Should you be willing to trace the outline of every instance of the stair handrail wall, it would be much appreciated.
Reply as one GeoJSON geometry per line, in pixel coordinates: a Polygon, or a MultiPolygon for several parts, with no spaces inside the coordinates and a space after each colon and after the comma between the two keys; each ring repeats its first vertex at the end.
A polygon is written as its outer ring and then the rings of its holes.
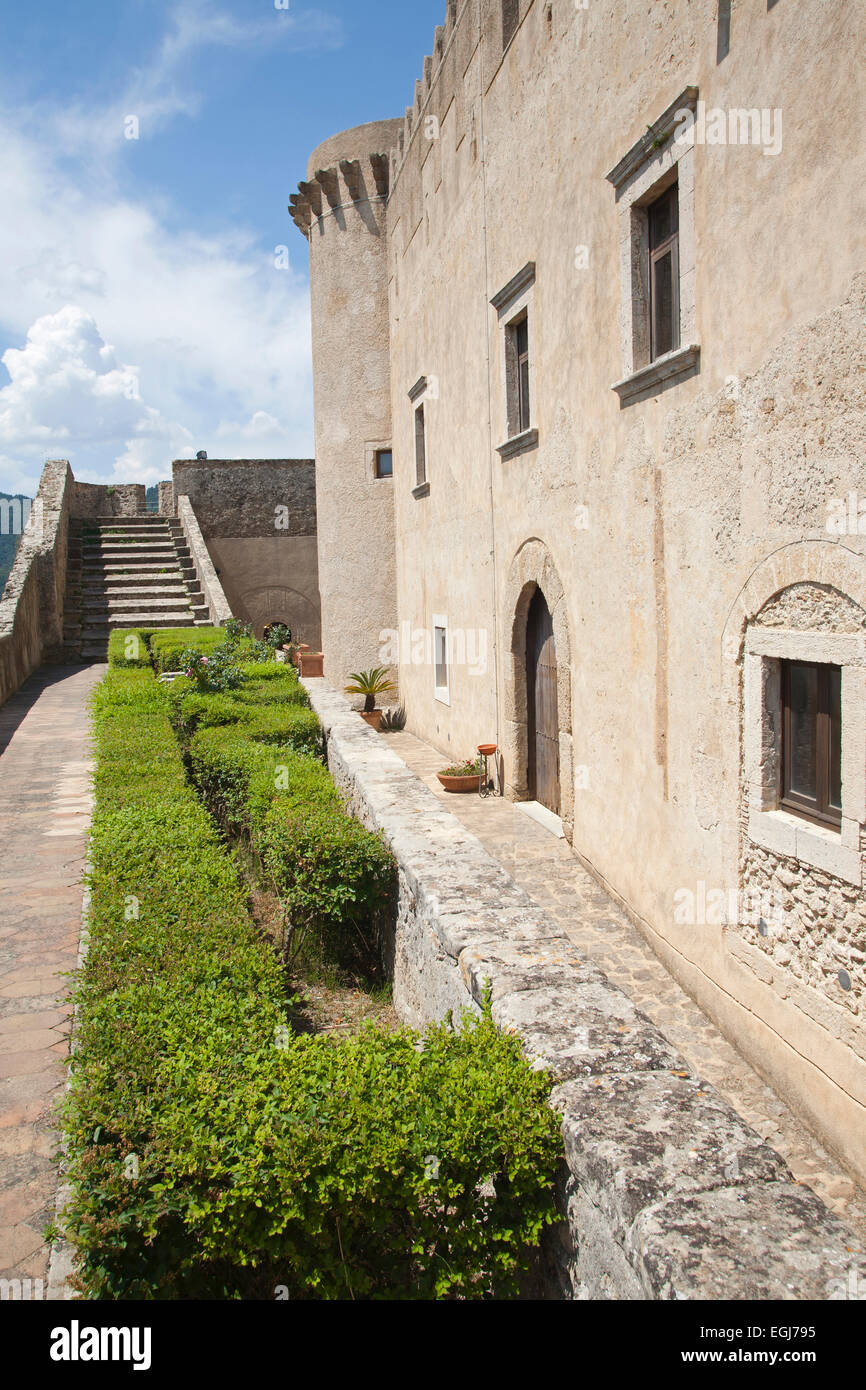
{"type": "Polygon", "coordinates": [[[207,603],[211,622],[216,626],[221,626],[233,616],[210,555],[189,497],[183,494],[177,497],[177,516],[181,523],[194,565],[196,577],[200,583],[207,603]]]}
{"type": "Polygon", "coordinates": [[[48,460],[44,466],[37,495],[22,533],[14,563],[0,601],[0,705],[4,704],[39,665],[63,662],[63,615],[70,512],[75,483],[68,460],[48,460]]]}

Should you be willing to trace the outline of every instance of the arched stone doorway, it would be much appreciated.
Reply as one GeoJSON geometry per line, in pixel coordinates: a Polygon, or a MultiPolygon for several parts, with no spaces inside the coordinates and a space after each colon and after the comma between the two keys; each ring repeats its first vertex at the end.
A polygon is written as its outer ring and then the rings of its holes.
{"type": "Polygon", "coordinates": [[[527,788],[529,796],[559,816],[561,802],[560,785],[559,723],[557,681],[557,660],[552,617],[542,589],[537,588],[530,603],[527,624],[526,652],[527,712],[527,788]]]}
{"type": "Polygon", "coordinates": [[[503,593],[503,609],[506,625],[502,647],[506,654],[503,688],[505,716],[502,733],[503,770],[506,794],[513,800],[542,799],[537,797],[537,769],[530,766],[530,716],[538,726],[538,706],[533,712],[529,696],[530,674],[536,675],[528,658],[531,621],[536,643],[544,630],[542,602],[548,613],[550,633],[544,658],[548,693],[541,723],[558,748],[559,813],[567,840],[572,841],[574,796],[571,697],[571,644],[563,585],[546,546],[536,537],[523,544],[512,561],[503,593]],[[555,714],[551,711],[550,686],[555,687],[555,714]],[[533,614],[535,595],[540,595],[533,614]]]}

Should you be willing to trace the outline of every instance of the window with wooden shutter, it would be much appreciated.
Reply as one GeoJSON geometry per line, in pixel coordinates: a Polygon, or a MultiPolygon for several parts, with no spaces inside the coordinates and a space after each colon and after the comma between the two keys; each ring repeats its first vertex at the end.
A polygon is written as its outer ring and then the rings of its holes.
{"type": "Polygon", "coordinates": [[[841,668],[837,666],[784,660],[781,664],[782,737],[782,781],[780,803],[783,808],[806,818],[836,828],[841,827],[841,668]]]}

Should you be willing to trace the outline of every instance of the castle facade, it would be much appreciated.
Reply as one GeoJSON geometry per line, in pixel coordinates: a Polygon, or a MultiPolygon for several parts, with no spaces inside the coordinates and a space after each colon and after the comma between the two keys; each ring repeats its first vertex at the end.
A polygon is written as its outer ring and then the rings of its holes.
{"type": "Polygon", "coordinates": [[[318,147],[292,201],[292,217],[310,243],[315,388],[318,563],[326,676],[339,688],[351,670],[393,664],[411,730],[454,761],[495,740],[505,793],[557,816],[577,856],[624,905],[673,973],[758,1069],[850,1167],[866,1179],[866,491],[866,149],[861,132],[866,103],[866,6],[832,0],[450,0],[404,118],[357,127],[318,147]]]}

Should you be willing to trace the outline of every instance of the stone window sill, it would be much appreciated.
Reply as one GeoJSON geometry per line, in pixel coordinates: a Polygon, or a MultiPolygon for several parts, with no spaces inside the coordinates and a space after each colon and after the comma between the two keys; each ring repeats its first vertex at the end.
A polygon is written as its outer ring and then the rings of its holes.
{"type": "Polygon", "coordinates": [[[665,355],[614,384],[612,388],[619,396],[622,408],[639,399],[654,393],[670,382],[695,374],[698,368],[700,353],[700,345],[690,344],[665,355]]]}
{"type": "Polygon", "coordinates": [[[539,432],[537,428],[531,428],[505,441],[495,448],[502,459],[508,459],[532,450],[538,447],[539,432]]]}
{"type": "Polygon", "coordinates": [[[430,492],[430,482],[425,482],[418,485],[412,489],[412,494],[415,499],[426,497],[430,492]]]}
{"type": "Polygon", "coordinates": [[[753,843],[776,854],[796,859],[801,863],[859,887],[863,881],[860,855],[850,842],[859,832],[859,825],[843,818],[842,833],[807,822],[800,817],[778,810],[752,810],[749,817],[748,834],[753,843]]]}

